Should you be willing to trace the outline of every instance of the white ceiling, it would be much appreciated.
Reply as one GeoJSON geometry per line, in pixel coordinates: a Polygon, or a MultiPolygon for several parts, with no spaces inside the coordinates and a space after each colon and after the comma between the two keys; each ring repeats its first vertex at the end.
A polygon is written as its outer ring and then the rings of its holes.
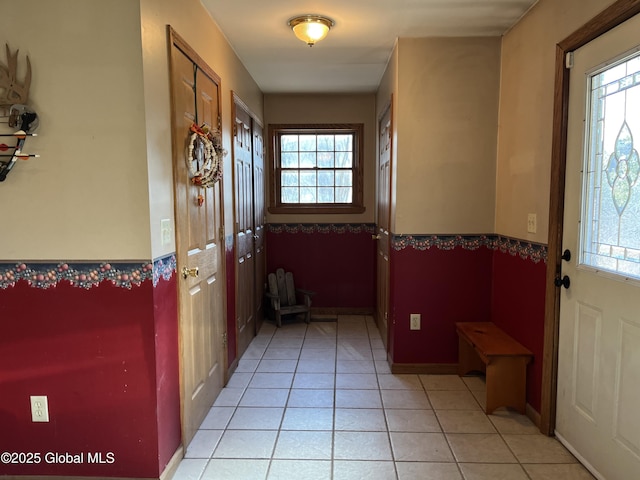
{"type": "Polygon", "coordinates": [[[406,37],[476,36],[497,36],[503,34],[521,18],[537,0],[246,0],[201,0],[251,75],[264,93],[335,93],[374,92],[378,86],[396,39],[406,37]],[[336,23],[326,38],[311,48],[296,38],[287,23],[290,18],[301,14],[318,14],[330,17],[336,23]]]}

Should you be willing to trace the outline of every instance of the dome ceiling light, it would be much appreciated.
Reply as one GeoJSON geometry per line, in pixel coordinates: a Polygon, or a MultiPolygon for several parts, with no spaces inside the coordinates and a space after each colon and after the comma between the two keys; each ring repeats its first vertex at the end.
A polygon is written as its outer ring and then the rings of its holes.
{"type": "Polygon", "coordinates": [[[311,47],[318,41],[319,41],[326,37],[329,31],[336,23],[330,18],[318,15],[302,15],[291,18],[288,22],[288,24],[292,29],[297,38],[304,42],[311,47]]]}

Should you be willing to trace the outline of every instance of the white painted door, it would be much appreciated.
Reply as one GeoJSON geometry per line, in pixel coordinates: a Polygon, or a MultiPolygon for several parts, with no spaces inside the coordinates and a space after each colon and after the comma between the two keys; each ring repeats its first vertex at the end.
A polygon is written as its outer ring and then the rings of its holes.
{"type": "Polygon", "coordinates": [[[640,41],[640,18],[635,17],[576,51],[570,76],[569,119],[563,248],[571,250],[572,260],[564,261],[562,275],[571,279],[569,288],[562,287],[560,317],[556,430],[558,436],[598,477],[609,480],[627,480],[640,478],[640,156],[640,57],[636,48],[640,41]]]}

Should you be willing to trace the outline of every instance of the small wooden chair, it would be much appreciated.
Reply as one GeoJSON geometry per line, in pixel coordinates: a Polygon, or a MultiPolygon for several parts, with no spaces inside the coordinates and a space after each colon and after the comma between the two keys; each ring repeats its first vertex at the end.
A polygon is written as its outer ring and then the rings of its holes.
{"type": "Polygon", "coordinates": [[[283,315],[296,314],[305,313],[305,323],[310,323],[311,297],[315,292],[295,288],[292,272],[285,273],[283,269],[279,268],[276,272],[268,275],[268,289],[266,295],[269,302],[270,312],[275,318],[276,325],[281,328],[283,315]],[[298,293],[302,299],[302,303],[297,303],[298,293]]]}

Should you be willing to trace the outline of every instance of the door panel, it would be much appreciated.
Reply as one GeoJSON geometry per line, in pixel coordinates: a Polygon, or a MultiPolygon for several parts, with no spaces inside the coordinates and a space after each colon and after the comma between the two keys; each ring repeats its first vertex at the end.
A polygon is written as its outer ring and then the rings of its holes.
{"type": "Polygon", "coordinates": [[[388,349],[388,327],[389,281],[390,213],[391,164],[392,154],[391,107],[390,105],[379,121],[379,144],[378,175],[376,236],[377,240],[377,296],[376,317],[381,335],[386,348],[388,349]]]}
{"type": "Polygon", "coordinates": [[[253,206],[254,246],[255,270],[254,275],[255,290],[254,303],[254,314],[256,321],[256,332],[260,330],[264,316],[264,299],[266,275],[265,222],[266,217],[265,206],[265,197],[266,199],[265,186],[266,179],[265,172],[265,150],[263,136],[263,128],[254,118],[253,125],[253,206]]]}
{"type": "Polygon", "coordinates": [[[233,150],[236,182],[236,239],[237,317],[236,321],[237,335],[237,359],[241,356],[255,335],[256,330],[254,300],[255,292],[254,222],[253,211],[253,172],[252,159],[253,151],[252,120],[250,114],[235,101],[234,152],[233,150]]]}
{"type": "Polygon", "coordinates": [[[183,445],[187,447],[222,387],[224,380],[224,360],[226,356],[223,339],[225,321],[224,290],[224,271],[222,255],[224,244],[220,228],[223,224],[222,201],[223,195],[221,182],[217,182],[213,188],[203,189],[191,184],[185,158],[190,126],[194,122],[215,129],[219,129],[219,80],[212,78],[199,69],[195,70],[193,61],[175,45],[176,37],[172,36],[171,61],[172,95],[172,131],[174,158],[174,174],[176,247],[179,305],[182,427],[183,445]],[[183,268],[191,269],[192,274],[185,277],[182,273],[183,268]],[[198,200],[200,194],[204,198],[201,206],[198,200]]]}
{"type": "MultiPolygon", "coordinates": [[[[631,184],[629,175],[634,168],[631,156],[619,157],[618,169],[608,169],[612,152],[607,150],[607,138],[611,135],[605,122],[592,138],[588,127],[592,118],[586,112],[587,74],[637,45],[640,17],[635,17],[574,52],[570,83],[563,249],[572,250],[572,260],[563,262],[562,273],[570,278],[569,289],[561,287],[556,432],[561,441],[576,453],[595,473],[609,480],[637,479],[640,474],[640,415],[636,406],[640,404],[640,304],[640,285],[585,265],[587,255],[580,252],[580,228],[587,223],[586,213],[593,211],[594,199],[586,201],[583,181],[599,177],[604,180],[598,190],[597,197],[614,196],[613,203],[621,207],[623,199],[638,203],[639,188],[620,190],[613,176],[631,184]],[[596,150],[592,169],[584,159],[585,145],[598,145],[601,139],[605,145],[605,150],[596,150]]],[[[609,104],[605,97],[592,104],[599,116],[616,109],[615,100],[609,104]]],[[[640,132],[640,112],[635,108],[626,113],[627,122],[636,132],[640,132]]],[[[627,88],[631,95],[640,93],[640,86],[631,87],[611,82],[615,93],[627,88]]],[[[611,143],[625,151],[629,146],[627,141],[620,143],[614,139],[611,143]]],[[[583,239],[595,236],[591,229],[585,230],[583,239]]],[[[629,218],[639,222],[640,216],[632,212],[629,218]]],[[[616,215],[622,217],[624,208],[620,208],[616,215]]]]}

